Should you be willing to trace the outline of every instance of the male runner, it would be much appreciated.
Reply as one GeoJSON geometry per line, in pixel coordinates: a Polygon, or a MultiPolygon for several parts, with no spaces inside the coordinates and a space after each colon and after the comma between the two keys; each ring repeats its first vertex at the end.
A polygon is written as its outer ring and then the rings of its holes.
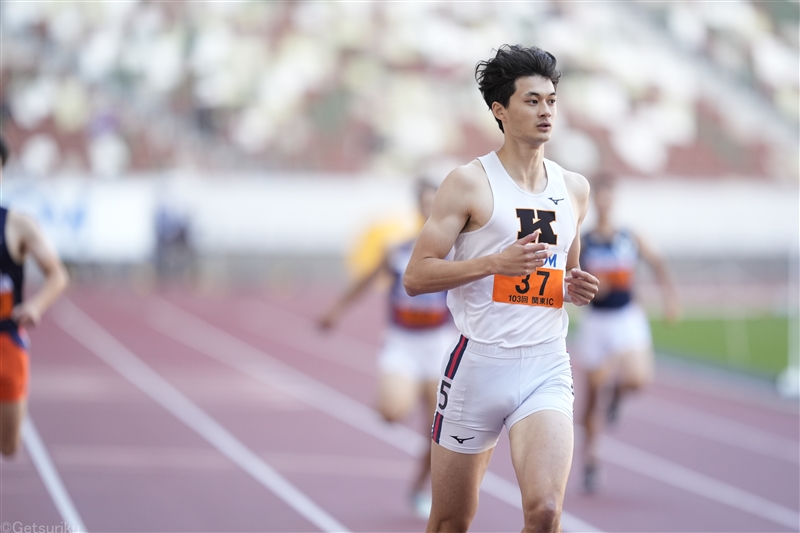
{"type": "Polygon", "coordinates": [[[593,196],[597,214],[596,226],[582,236],[581,264],[601,281],[600,290],[582,317],[577,349],[579,359],[587,371],[587,389],[584,416],[584,489],[590,493],[596,492],[598,482],[598,472],[596,447],[600,429],[596,415],[601,391],[607,384],[612,383],[612,393],[605,417],[610,424],[616,421],[620,401],[626,394],[640,389],[652,380],[653,362],[652,340],[646,315],[633,298],[633,285],[637,264],[641,258],[651,267],[662,290],[664,306],[664,316],[670,323],[678,318],[679,308],[675,289],[663,260],[638,236],[629,230],[617,227],[612,219],[614,184],[611,177],[603,175],[593,180],[593,196]]]}
{"type": "Polygon", "coordinates": [[[432,473],[433,503],[427,531],[467,531],[477,509],[479,487],[503,424],[508,428],[512,459],[521,489],[525,531],[559,531],[560,515],[573,452],[573,398],[571,368],[565,343],[568,321],[563,302],[587,305],[599,288],[597,279],[579,268],[579,230],[588,206],[589,186],[586,179],[544,158],[544,144],[549,140],[557,113],[556,88],[560,76],[554,56],[538,48],[502,45],[493,58],[477,63],[476,76],[480,91],[504,134],[503,147],[450,172],[435,197],[432,214],[418,239],[403,281],[410,295],[449,290],[448,303],[461,334],[443,368],[439,400],[432,430],[432,473]],[[454,261],[442,260],[454,245],[454,261]]]}
{"type": "MultiPolygon", "coordinates": [[[[0,451],[5,457],[14,455],[19,446],[21,424],[25,414],[28,380],[27,336],[24,329],[38,324],[44,311],[51,305],[68,284],[68,278],[65,268],[33,219],[0,206],[0,451]],[[44,275],[44,282],[39,291],[31,298],[23,301],[24,263],[27,256],[32,256],[44,275]]],[[[0,137],[0,184],[2,184],[2,169],[9,155],[5,142],[0,137]]]]}
{"type": "MultiPolygon", "coordinates": [[[[431,423],[437,402],[437,389],[443,357],[448,347],[457,336],[447,304],[445,291],[410,297],[402,286],[402,277],[410,257],[415,240],[410,240],[386,251],[381,261],[373,270],[353,284],[320,319],[320,326],[324,329],[332,328],[337,324],[343,312],[383,275],[391,276],[392,284],[389,294],[389,322],[379,360],[378,410],[387,421],[394,422],[403,418],[421,401],[429,417],[426,423],[431,423]]],[[[431,462],[430,447],[421,459],[419,471],[412,485],[411,502],[417,516],[427,519],[430,513],[431,501],[427,488],[431,462]]],[[[426,220],[430,214],[436,187],[421,179],[417,182],[418,208],[422,220],[426,220]]]]}

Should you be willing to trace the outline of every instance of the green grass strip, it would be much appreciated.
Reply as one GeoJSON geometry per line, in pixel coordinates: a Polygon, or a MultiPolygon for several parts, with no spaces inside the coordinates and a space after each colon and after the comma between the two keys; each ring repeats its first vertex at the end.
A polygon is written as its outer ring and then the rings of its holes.
{"type": "Polygon", "coordinates": [[[656,320],[650,321],[656,350],[701,361],[770,376],[776,376],[787,366],[788,342],[788,318],[779,316],[758,316],[754,317],[708,318],[689,318],[672,325],[656,320]]]}

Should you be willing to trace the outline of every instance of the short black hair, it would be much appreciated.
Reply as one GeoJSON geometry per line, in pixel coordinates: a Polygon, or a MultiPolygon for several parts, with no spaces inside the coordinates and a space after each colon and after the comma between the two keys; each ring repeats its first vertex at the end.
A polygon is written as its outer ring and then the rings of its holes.
{"type": "Polygon", "coordinates": [[[9,156],[9,151],[8,147],[6,143],[2,137],[0,137],[0,167],[5,166],[9,156]]]}
{"type": "MultiPolygon", "coordinates": [[[[534,46],[528,47],[504,44],[498,48],[495,57],[485,61],[478,62],[475,69],[475,77],[484,99],[490,109],[495,101],[507,108],[510,98],[516,90],[516,80],[521,77],[532,76],[540,76],[551,80],[556,88],[562,73],[556,68],[557,62],[555,57],[550,53],[534,46]]],[[[502,122],[496,118],[501,131],[504,131],[502,122]]]]}

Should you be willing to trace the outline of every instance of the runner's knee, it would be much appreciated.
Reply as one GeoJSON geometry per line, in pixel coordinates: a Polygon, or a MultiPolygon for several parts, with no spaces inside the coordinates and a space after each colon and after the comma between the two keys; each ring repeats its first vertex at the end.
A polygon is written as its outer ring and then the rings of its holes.
{"type": "Polygon", "coordinates": [[[528,502],[524,502],[524,511],[525,527],[524,531],[531,532],[548,532],[557,531],[559,526],[561,513],[561,507],[554,498],[539,498],[528,502]]]}
{"type": "Polygon", "coordinates": [[[388,407],[380,407],[380,413],[384,420],[391,423],[397,422],[403,418],[403,414],[399,412],[399,410],[388,407]]]}
{"type": "Polygon", "coordinates": [[[652,372],[640,371],[628,375],[621,381],[620,385],[625,389],[629,391],[637,391],[648,385],[652,380],[652,372]]]}
{"type": "Polygon", "coordinates": [[[474,513],[468,516],[458,516],[456,515],[444,517],[436,517],[432,512],[426,531],[429,533],[437,532],[446,533],[456,533],[467,532],[471,523],[474,513]]]}
{"type": "Polygon", "coordinates": [[[626,390],[632,392],[638,391],[643,388],[647,385],[647,381],[639,377],[633,379],[627,380],[623,385],[626,390]]]}
{"type": "Polygon", "coordinates": [[[20,443],[21,430],[19,421],[21,417],[20,413],[21,409],[9,409],[4,405],[3,415],[0,419],[0,454],[8,457],[12,456],[16,453],[20,443]]]}
{"type": "Polygon", "coordinates": [[[15,437],[11,439],[4,439],[0,446],[0,452],[3,456],[8,457],[14,456],[18,450],[19,442],[15,437]]]}
{"type": "Polygon", "coordinates": [[[405,417],[413,408],[417,399],[414,387],[408,384],[403,381],[393,377],[383,379],[380,386],[377,404],[378,410],[382,417],[389,422],[395,422],[405,417]]]}
{"type": "Polygon", "coordinates": [[[405,417],[413,407],[413,401],[404,395],[400,394],[392,394],[382,393],[378,399],[378,411],[385,420],[389,422],[395,422],[405,417]]]}
{"type": "Polygon", "coordinates": [[[403,401],[389,401],[384,398],[378,403],[378,411],[386,422],[397,422],[406,416],[409,410],[403,401]]]}

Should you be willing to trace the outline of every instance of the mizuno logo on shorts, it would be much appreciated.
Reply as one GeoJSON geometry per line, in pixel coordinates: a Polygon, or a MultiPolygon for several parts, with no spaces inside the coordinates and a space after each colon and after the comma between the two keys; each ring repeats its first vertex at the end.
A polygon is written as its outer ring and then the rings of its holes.
{"type": "Polygon", "coordinates": [[[460,438],[457,436],[451,435],[451,437],[455,439],[459,444],[463,444],[465,441],[470,440],[475,438],[474,436],[465,438],[460,438]]]}

